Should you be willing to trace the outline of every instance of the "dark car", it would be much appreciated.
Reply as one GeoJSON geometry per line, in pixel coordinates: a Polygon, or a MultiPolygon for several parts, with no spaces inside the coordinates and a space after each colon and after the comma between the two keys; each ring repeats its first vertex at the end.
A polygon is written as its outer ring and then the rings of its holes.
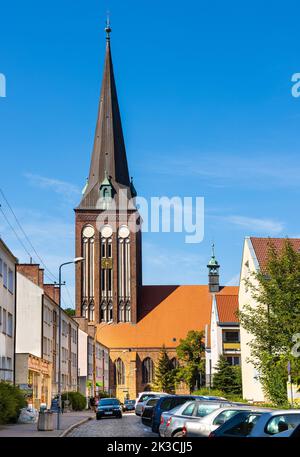
{"type": "Polygon", "coordinates": [[[158,433],[161,419],[162,412],[168,411],[187,402],[192,400],[203,399],[203,397],[190,395],[167,395],[169,396],[160,397],[156,403],[153,408],[152,421],[151,426],[153,432],[158,433]]]}
{"type": "Polygon", "coordinates": [[[150,427],[152,426],[154,409],[159,399],[159,397],[150,397],[152,398],[148,399],[143,408],[143,411],[141,416],[142,422],[143,424],[148,426],[150,427]]]}
{"type": "Polygon", "coordinates": [[[124,412],[127,411],[134,411],[135,409],[135,400],[126,399],[124,402],[124,405],[123,403],[122,408],[124,412]]]}
{"type": "Polygon", "coordinates": [[[121,404],[119,400],[115,398],[104,398],[99,401],[97,408],[96,415],[96,419],[99,420],[104,417],[113,417],[122,418],[122,409],[121,404]]]}

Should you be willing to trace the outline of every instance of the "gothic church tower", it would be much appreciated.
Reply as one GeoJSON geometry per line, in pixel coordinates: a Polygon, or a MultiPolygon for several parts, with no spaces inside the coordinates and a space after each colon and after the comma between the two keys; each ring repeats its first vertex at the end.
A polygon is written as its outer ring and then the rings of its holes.
{"type": "Polygon", "coordinates": [[[75,210],[76,228],[76,256],[83,256],[85,260],[76,266],[76,316],[86,317],[92,324],[125,322],[136,323],[138,319],[138,297],[142,280],[140,216],[135,206],[136,193],[133,184],[130,180],[114,75],[111,53],[110,37],[111,29],[107,23],[106,32],[106,49],[104,71],[89,175],[80,204],[75,210]]]}

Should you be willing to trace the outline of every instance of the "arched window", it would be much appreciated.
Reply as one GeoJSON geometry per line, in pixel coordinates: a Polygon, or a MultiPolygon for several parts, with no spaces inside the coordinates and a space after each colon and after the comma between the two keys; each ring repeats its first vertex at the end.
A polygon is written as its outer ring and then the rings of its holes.
{"type": "MultiPolygon", "coordinates": [[[[130,267],[130,229],[125,225],[121,225],[118,231],[118,293],[118,297],[119,307],[123,307],[125,302],[130,304],[131,294],[130,267]]],[[[127,312],[127,316],[129,319],[127,320],[126,316],[126,310],[127,306],[125,306],[125,311],[124,320],[126,321],[130,321],[130,313],[127,312]]],[[[130,311],[130,305],[128,310],[130,311]]]]}
{"type": "MultiPolygon", "coordinates": [[[[90,225],[85,225],[82,231],[82,255],[84,258],[82,265],[82,302],[84,306],[87,303],[92,303],[94,299],[94,251],[95,231],[94,227],[90,225]]],[[[90,320],[90,309],[86,310],[83,305],[82,310],[82,315],[90,320]],[[83,314],[84,310],[86,314],[83,314]]]]}
{"type": "Polygon", "coordinates": [[[95,319],[95,312],[94,314],[95,308],[94,303],[91,303],[89,306],[89,321],[92,321],[92,323],[95,319]]]}
{"type": "Polygon", "coordinates": [[[150,357],[146,357],[143,361],[142,366],[142,381],[144,384],[151,383],[153,382],[154,376],[154,365],[152,360],[150,357]]]}
{"type": "Polygon", "coordinates": [[[125,308],[125,322],[131,322],[131,309],[130,302],[127,302],[125,308]]]}
{"type": "Polygon", "coordinates": [[[114,364],[115,370],[115,383],[118,385],[124,385],[125,383],[125,367],[123,362],[119,357],[115,362],[115,366],[114,364]]]}
{"type": "Polygon", "coordinates": [[[111,226],[106,224],[101,227],[101,261],[100,266],[101,270],[100,275],[101,291],[101,295],[102,303],[106,305],[106,312],[105,317],[103,321],[108,322],[113,320],[112,306],[113,288],[113,269],[112,246],[112,242],[113,230],[111,226]]]}
{"type": "Polygon", "coordinates": [[[177,368],[178,368],[179,364],[178,359],[175,357],[174,356],[171,360],[171,364],[174,369],[177,368]]]}
{"type": "Polygon", "coordinates": [[[100,318],[101,322],[107,322],[107,306],[106,302],[104,302],[101,304],[100,313],[100,318]]]}
{"type": "Polygon", "coordinates": [[[87,318],[88,318],[88,307],[86,303],[85,302],[82,306],[82,317],[87,318]]]}

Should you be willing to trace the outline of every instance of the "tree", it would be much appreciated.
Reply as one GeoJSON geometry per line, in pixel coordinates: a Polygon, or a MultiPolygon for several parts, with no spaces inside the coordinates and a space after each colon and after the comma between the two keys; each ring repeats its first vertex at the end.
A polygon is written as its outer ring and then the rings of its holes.
{"type": "Polygon", "coordinates": [[[300,254],[293,247],[290,241],[286,239],[282,248],[279,252],[271,241],[269,243],[267,261],[264,268],[252,274],[249,279],[244,281],[256,303],[256,307],[247,304],[239,314],[241,324],[253,337],[249,344],[251,351],[251,355],[249,359],[257,369],[264,390],[269,399],[277,405],[284,405],[287,401],[287,363],[291,364],[293,380],[297,380],[300,372],[300,359],[292,355],[292,350],[295,343],[293,336],[299,333],[300,323],[300,254]]]}
{"type": "Polygon", "coordinates": [[[175,373],[167,352],[165,347],[163,344],[157,364],[155,368],[155,378],[154,385],[158,390],[169,393],[174,393],[175,389],[175,381],[174,377],[175,373]]]}
{"type": "Polygon", "coordinates": [[[74,317],[75,315],[75,309],[71,308],[65,308],[64,310],[70,317],[74,317]]]}
{"type": "Polygon", "coordinates": [[[227,360],[225,356],[220,356],[219,360],[216,366],[216,371],[213,377],[213,388],[221,390],[225,393],[239,394],[243,393],[242,392],[241,371],[239,366],[231,366],[227,360]]]}
{"type": "Polygon", "coordinates": [[[204,352],[205,348],[204,343],[204,332],[192,330],[188,332],[186,339],[181,339],[179,344],[176,349],[177,355],[180,362],[182,362],[176,372],[176,377],[177,381],[184,381],[189,387],[190,391],[194,390],[195,387],[199,380],[200,375],[204,379],[205,372],[204,352]]]}

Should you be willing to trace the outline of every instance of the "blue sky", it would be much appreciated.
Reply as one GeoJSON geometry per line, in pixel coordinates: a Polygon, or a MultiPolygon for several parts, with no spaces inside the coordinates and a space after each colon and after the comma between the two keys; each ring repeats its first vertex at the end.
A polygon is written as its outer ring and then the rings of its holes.
{"type": "MultiPolygon", "coordinates": [[[[74,249],[73,208],[77,205],[88,171],[102,74],[105,45],[104,23],[107,9],[111,12],[113,58],[130,170],[139,194],[145,196],[203,196],[205,200],[205,238],[201,244],[185,244],[184,234],[146,233],[143,238],[143,270],[145,283],[206,283],[207,277],[206,264],[210,254],[210,244],[214,240],[223,284],[236,284],[240,266],[243,240],[246,235],[267,236],[300,236],[298,209],[299,194],[300,100],[291,96],[291,75],[300,71],[299,44],[299,2],[249,1],[138,1],[134,0],[88,1],[55,0],[42,2],[30,0],[5,2],[1,7],[0,48],[0,72],[6,75],[8,97],[0,99],[1,186],[37,251],[52,272],[56,272],[60,262],[72,258],[74,249]]],[[[28,257],[0,214],[0,233],[22,262],[28,257]]],[[[65,272],[71,298],[73,294],[72,268],[65,272]]],[[[74,301],[64,292],[65,304],[74,301]]],[[[4,211],[9,214],[0,196],[4,211]]]]}

